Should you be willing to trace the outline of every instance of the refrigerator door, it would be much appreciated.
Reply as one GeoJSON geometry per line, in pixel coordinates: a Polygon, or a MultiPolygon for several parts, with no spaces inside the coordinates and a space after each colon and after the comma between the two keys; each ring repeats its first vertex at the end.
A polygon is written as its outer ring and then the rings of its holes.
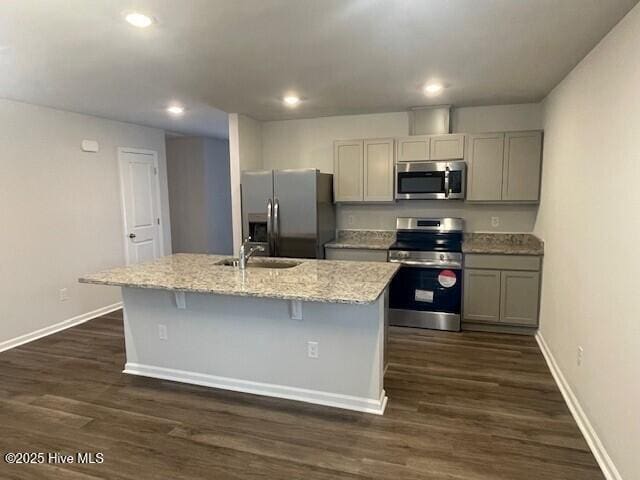
{"type": "Polygon", "coordinates": [[[274,172],[274,232],[275,256],[284,257],[307,258],[316,258],[317,254],[318,230],[317,189],[318,171],[314,169],[304,170],[278,170],[274,172]]]}
{"type": "Polygon", "coordinates": [[[273,255],[272,217],[273,197],[273,171],[246,171],[241,173],[241,188],[242,228],[243,240],[250,236],[251,238],[250,246],[264,246],[265,252],[261,255],[273,255]]]}

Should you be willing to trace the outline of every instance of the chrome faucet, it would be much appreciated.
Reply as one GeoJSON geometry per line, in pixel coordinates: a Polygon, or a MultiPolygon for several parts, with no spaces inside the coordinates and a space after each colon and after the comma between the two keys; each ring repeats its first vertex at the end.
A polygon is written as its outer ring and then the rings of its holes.
{"type": "Polygon", "coordinates": [[[251,241],[251,237],[247,237],[243,242],[239,250],[239,270],[246,270],[246,265],[251,256],[258,252],[264,252],[265,248],[262,246],[257,246],[250,248],[247,253],[247,243],[251,241]]]}

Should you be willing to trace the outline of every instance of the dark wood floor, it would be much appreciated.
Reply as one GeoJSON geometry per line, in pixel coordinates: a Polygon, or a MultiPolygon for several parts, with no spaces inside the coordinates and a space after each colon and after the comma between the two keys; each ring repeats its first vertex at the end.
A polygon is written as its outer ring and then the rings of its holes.
{"type": "Polygon", "coordinates": [[[554,383],[534,340],[528,337],[474,333],[462,334],[391,328],[390,363],[385,382],[390,401],[383,417],[293,402],[123,375],[123,332],[121,315],[113,314],[0,354],[0,451],[57,452],[72,453],[79,451],[104,452],[105,462],[99,465],[6,465],[0,458],[0,479],[306,479],[545,480],[604,479],[554,383]]]}

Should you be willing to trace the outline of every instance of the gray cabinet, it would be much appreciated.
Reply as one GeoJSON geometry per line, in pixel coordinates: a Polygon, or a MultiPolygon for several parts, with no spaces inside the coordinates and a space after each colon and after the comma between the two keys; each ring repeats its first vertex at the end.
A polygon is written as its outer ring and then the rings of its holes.
{"type": "Polygon", "coordinates": [[[394,141],[391,137],[386,139],[348,140],[334,141],[334,202],[388,202],[394,200],[394,141]]]}
{"type": "Polygon", "coordinates": [[[468,167],[467,201],[478,202],[499,202],[508,203],[523,202],[534,203],[539,201],[539,195],[541,175],[542,147],[542,131],[537,131],[476,134],[467,135],[467,152],[466,159],[468,167]]]}
{"type": "Polygon", "coordinates": [[[538,314],[540,274],[536,272],[510,271],[502,271],[500,276],[501,290],[500,297],[501,301],[500,306],[500,322],[513,325],[536,326],[538,322],[538,314]]]}
{"type": "Polygon", "coordinates": [[[398,162],[419,161],[430,160],[430,136],[422,135],[416,135],[397,139],[396,140],[397,149],[396,160],[398,162]]]}
{"type": "Polygon", "coordinates": [[[464,274],[464,319],[471,320],[482,322],[495,323],[500,322],[500,271],[475,269],[465,269],[464,274]]]}
{"type": "Polygon", "coordinates": [[[363,185],[364,171],[364,146],[362,140],[352,140],[348,141],[336,141],[334,144],[334,198],[336,202],[347,202],[362,201],[364,197],[363,185]]]}
{"type": "Polygon", "coordinates": [[[443,134],[441,135],[417,135],[406,137],[396,139],[397,150],[396,157],[396,162],[421,161],[432,161],[460,159],[464,158],[465,140],[465,134],[443,134]]]}
{"type": "Polygon", "coordinates": [[[394,200],[394,139],[370,139],[364,140],[364,202],[386,202],[394,200]]]}
{"type": "Polygon", "coordinates": [[[500,201],[502,197],[502,172],[503,168],[504,136],[502,132],[492,134],[472,134],[467,137],[468,146],[467,151],[467,201],[500,201]]]}
{"type": "Polygon", "coordinates": [[[542,132],[538,131],[512,132],[505,134],[504,160],[502,188],[502,200],[509,201],[520,201],[535,202],[539,200],[540,181],[541,169],[542,132]]]}
{"type": "Polygon", "coordinates": [[[463,321],[467,322],[522,327],[536,327],[538,323],[540,279],[540,257],[532,256],[523,256],[470,254],[465,256],[463,307],[463,321]]]}
{"type": "Polygon", "coordinates": [[[430,143],[430,155],[429,159],[433,161],[438,160],[451,160],[464,158],[465,134],[445,134],[431,136],[430,143]]]}

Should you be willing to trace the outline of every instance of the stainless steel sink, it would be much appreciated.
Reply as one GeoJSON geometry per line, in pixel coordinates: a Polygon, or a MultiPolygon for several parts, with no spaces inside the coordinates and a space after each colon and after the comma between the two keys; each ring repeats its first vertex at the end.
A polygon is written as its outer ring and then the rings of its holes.
{"type": "MultiPolygon", "coordinates": [[[[292,268],[299,265],[301,262],[282,260],[270,260],[252,259],[247,262],[247,268],[283,269],[292,268]]],[[[217,265],[226,266],[239,267],[239,259],[227,259],[218,263],[217,265]]]]}

